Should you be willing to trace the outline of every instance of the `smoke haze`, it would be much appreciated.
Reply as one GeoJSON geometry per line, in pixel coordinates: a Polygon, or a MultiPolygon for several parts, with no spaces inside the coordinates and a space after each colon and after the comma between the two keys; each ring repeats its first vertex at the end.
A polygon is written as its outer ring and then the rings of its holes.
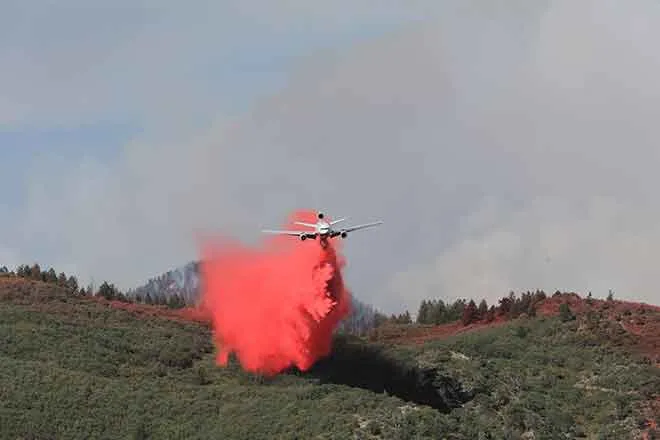
{"type": "Polygon", "coordinates": [[[65,125],[92,116],[113,121],[133,117],[141,126],[118,154],[102,161],[90,155],[59,162],[55,151],[36,158],[24,175],[26,194],[0,225],[5,233],[0,242],[17,259],[43,261],[99,280],[108,278],[127,288],[196,256],[195,234],[220,231],[250,243],[259,239],[259,229],[279,225],[287,212],[309,206],[355,223],[383,219],[385,225],[353,234],[345,242],[346,282],[357,297],[387,311],[416,310],[421,298],[484,297],[492,301],[513,289],[579,290],[604,297],[611,288],[617,297],[658,303],[654,253],[660,246],[660,207],[654,190],[660,186],[657,114],[660,109],[659,3],[641,0],[636,2],[568,1],[479,3],[475,2],[411,2],[404,12],[391,4],[376,18],[365,1],[350,9],[344,1],[320,14],[289,1],[281,12],[245,6],[236,10],[255,23],[269,23],[267,35],[252,35],[252,62],[275,52],[254,42],[295,27],[293,41],[310,32],[320,44],[295,50],[296,55],[275,69],[266,64],[247,64],[261,85],[240,109],[214,88],[212,80],[196,81],[194,75],[223,61],[211,58],[215,25],[191,7],[179,18],[170,11],[156,24],[143,27],[116,17],[126,41],[137,34],[134,44],[115,47],[112,56],[89,70],[75,68],[81,74],[73,104],[31,65],[17,59],[8,73],[15,83],[0,105],[2,124],[32,124],[52,118],[65,125]],[[26,71],[44,93],[18,100],[21,74],[26,71]],[[328,41],[333,29],[357,29],[362,22],[373,31],[328,41]],[[154,47],[169,48],[155,51],[153,69],[139,70],[154,47]],[[406,12],[407,21],[396,24],[397,13],[406,12]]]}

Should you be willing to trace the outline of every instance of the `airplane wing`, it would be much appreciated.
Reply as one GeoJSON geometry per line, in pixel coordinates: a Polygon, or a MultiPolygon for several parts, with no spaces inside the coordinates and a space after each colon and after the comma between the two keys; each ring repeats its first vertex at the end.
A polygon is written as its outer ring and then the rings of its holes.
{"type": "Polygon", "coordinates": [[[314,224],[304,222],[294,221],[293,223],[297,225],[299,225],[314,228],[317,226],[314,224]]]}
{"type": "Polygon", "coordinates": [[[330,225],[334,225],[338,223],[346,220],[346,217],[342,217],[344,218],[341,218],[334,220],[330,222],[330,225]]]}
{"type": "Polygon", "coordinates": [[[378,221],[376,222],[375,222],[364,224],[354,226],[342,229],[342,231],[349,232],[374,226],[379,225],[383,223],[382,221],[378,221]]]}
{"type": "Polygon", "coordinates": [[[313,234],[305,231],[280,230],[279,230],[262,230],[263,233],[278,234],[288,235],[295,236],[299,236],[302,234],[308,235],[313,234]]]}

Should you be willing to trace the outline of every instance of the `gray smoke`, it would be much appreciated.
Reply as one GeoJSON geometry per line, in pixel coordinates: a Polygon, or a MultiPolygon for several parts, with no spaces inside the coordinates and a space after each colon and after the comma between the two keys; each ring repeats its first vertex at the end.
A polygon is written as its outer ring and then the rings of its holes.
{"type": "Polygon", "coordinates": [[[354,234],[345,241],[348,285],[360,299],[393,313],[406,307],[415,312],[422,298],[484,297],[492,301],[513,289],[588,290],[601,297],[613,288],[617,297],[657,303],[654,250],[660,246],[660,208],[653,189],[660,187],[657,113],[660,109],[659,5],[655,2],[549,1],[545,2],[457,3],[434,7],[425,20],[354,45],[321,51],[295,63],[283,89],[259,100],[238,118],[207,112],[209,124],[176,124],[176,118],[155,118],[146,134],[127,145],[117,163],[102,164],[85,161],[30,175],[31,189],[20,224],[25,234],[15,242],[20,249],[36,249],[38,241],[48,242],[49,258],[91,276],[112,278],[121,286],[132,287],[161,272],[196,257],[195,233],[220,230],[250,242],[259,239],[259,228],[278,226],[293,208],[318,208],[356,222],[384,219],[384,226],[354,234]]]}

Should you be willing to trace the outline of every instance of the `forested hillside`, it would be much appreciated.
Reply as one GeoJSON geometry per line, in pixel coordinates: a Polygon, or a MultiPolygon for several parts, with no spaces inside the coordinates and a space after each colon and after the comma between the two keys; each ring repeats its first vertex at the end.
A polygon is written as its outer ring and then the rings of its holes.
{"type": "Polygon", "coordinates": [[[234,359],[226,369],[215,366],[209,327],[201,316],[188,315],[188,310],[132,303],[104,282],[106,296],[75,287],[69,277],[43,277],[30,269],[20,277],[1,270],[0,281],[0,438],[240,438],[493,439],[581,438],[616,439],[656,438],[660,399],[660,373],[657,340],[660,317],[660,308],[613,300],[583,299],[574,294],[557,293],[536,302],[533,313],[515,313],[515,304],[524,305],[523,295],[515,299],[508,310],[494,307],[495,319],[485,316],[466,324],[461,319],[473,313],[468,300],[458,321],[435,324],[401,324],[389,319],[363,337],[336,336],[332,355],[319,361],[309,372],[290,371],[270,380],[243,372],[234,359]]]}

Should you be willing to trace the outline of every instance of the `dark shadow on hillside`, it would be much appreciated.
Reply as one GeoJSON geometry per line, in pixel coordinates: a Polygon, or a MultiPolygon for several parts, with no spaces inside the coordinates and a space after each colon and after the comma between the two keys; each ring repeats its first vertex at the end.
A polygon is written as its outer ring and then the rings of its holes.
{"type": "Polygon", "coordinates": [[[331,355],[318,361],[308,372],[302,373],[296,371],[294,374],[318,378],[321,382],[352,386],[380,393],[386,392],[403,400],[432,407],[437,410],[446,413],[472,399],[474,395],[463,390],[461,383],[451,377],[439,374],[437,369],[433,368],[422,369],[388,356],[377,347],[365,344],[359,341],[350,341],[344,337],[337,337],[331,355]]]}

